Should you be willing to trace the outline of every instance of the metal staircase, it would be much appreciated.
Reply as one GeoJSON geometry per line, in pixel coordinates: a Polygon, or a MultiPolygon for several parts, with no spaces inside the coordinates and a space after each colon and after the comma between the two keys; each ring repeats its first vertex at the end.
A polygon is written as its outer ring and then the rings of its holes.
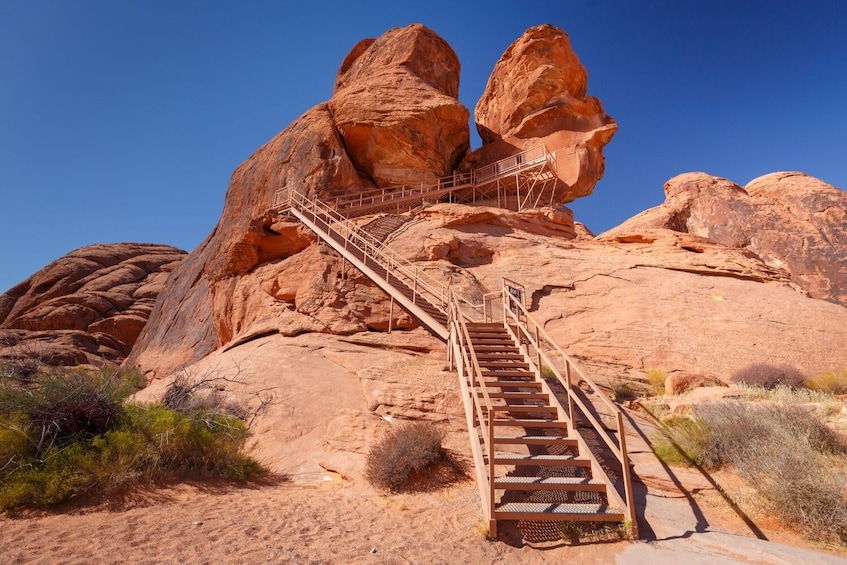
{"type": "Polygon", "coordinates": [[[451,299],[449,312],[451,365],[458,371],[484,514],[489,526],[489,537],[497,538],[497,521],[576,521],[619,522],[628,526],[632,535],[637,535],[629,466],[621,412],[529,316],[522,301],[523,288],[510,281],[505,281],[501,293],[502,321],[492,322],[494,311],[482,322],[468,322],[457,301],[451,299]],[[591,404],[578,386],[580,382],[593,391],[601,406],[617,422],[610,431],[602,424],[597,408],[591,404]],[[585,426],[604,443],[603,450],[616,464],[601,461],[580,432],[579,426],[585,426]]]}
{"type": "Polygon", "coordinates": [[[490,537],[497,538],[497,522],[505,520],[537,522],[585,521],[622,522],[637,536],[629,466],[621,410],[578,367],[530,316],[524,304],[525,289],[506,279],[502,290],[485,296],[481,305],[474,305],[455,294],[449,287],[383,244],[390,221],[371,223],[372,235],[349,218],[372,212],[414,207],[426,199],[452,194],[458,198],[483,196],[493,185],[498,195],[502,187],[496,184],[506,175],[548,174],[549,154],[544,149],[537,158],[516,157],[508,163],[494,164],[491,172],[479,170],[450,184],[440,182],[414,193],[406,187],[337,201],[334,207],[301,194],[288,185],[275,193],[274,210],[296,217],[446,343],[451,367],[458,372],[484,517],[488,523],[490,537]],[[582,430],[588,430],[594,443],[600,443],[605,457],[591,450],[582,430]],[[611,427],[604,423],[601,412],[615,423],[611,427]],[[580,387],[586,387],[594,401],[580,387]]]}

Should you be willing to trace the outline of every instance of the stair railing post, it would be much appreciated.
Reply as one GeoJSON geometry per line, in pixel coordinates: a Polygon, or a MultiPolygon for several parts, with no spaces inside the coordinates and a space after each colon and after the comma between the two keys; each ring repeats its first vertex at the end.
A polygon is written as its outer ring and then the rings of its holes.
{"type": "Polygon", "coordinates": [[[566,385],[568,404],[568,411],[569,421],[568,425],[571,432],[574,425],[574,405],[572,396],[573,392],[571,365],[569,361],[566,360],[565,365],[566,381],[566,385]]]}
{"type": "Polygon", "coordinates": [[[388,327],[388,334],[391,334],[392,330],[393,314],[394,308],[394,304],[395,300],[393,294],[391,295],[390,304],[389,318],[388,327]]]}
{"type": "Polygon", "coordinates": [[[542,365],[541,362],[540,344],[539,333],[539,328],[537,324],[534,324],[535,330],[535,342],[536,362],[536,366],[540,372],[542,365]]]}
{"type": "Polygon", "coordinates": [[[418,273],[418,269],[415,265],[414,272],[413,289],[413,293],[412,302],[415,303],[416,299],[417,291],[418,273]]]}
{"type": "Polygon", "coordinates": [[[626,446],[625,433],[622,411],[618,409],[617,414],[617,422],[619,438],[619,445],[621,456],[621,462],[624,481],[624,493],[627,506],[626,512],[632,529],[631,535],[634,539],[638,539],[637,519],[635,514],[634,499],[631,475],[629,467],[629,460],[626,446]]]}

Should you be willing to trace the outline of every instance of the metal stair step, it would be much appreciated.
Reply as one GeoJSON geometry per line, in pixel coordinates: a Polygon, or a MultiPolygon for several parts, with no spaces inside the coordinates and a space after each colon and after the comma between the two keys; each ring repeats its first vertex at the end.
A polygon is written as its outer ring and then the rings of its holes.
{"type": "Polygon", "coordinates": [[[486,380],[485,382],[486,388],[498,388],[502,389],[507,388],[532,388],[537,390],[541,390],[542,384],[536,381],[518,381],[514,380],[510,381],[509,380],[505,381],[501,380],[495,381],[486,380]]]}
{"type": "Polygon", "coordinates": [[[509,453],[495,453],[493,460],[494,465],[529,466],[553,466],[590,468],[591,464],[590,460],[568,455],[529,455],[509,453]]]}
{"type": "Polygon", "coordinates": [[[477,353],[477,359],[480,361],[505,361],[510,360],[519,361],[524,360],[524,356],[519,353],[514,353],[498,352],[496,353],[477,353]]]}
{"type": "MultiPolygon", "coordinates": [[[[494,412],[520,413],[533,414],[557,414],[559,410],[555,407],[549,406],[517,405],[497,405],[491,407],[494,412]]],[[[487,412],[484,406],[482,408],[483,413],[487,412]]]]}
{"type": "MultiPolygon", "coordinates": [[[[531,392],[488,392],[488,396],[495,399],[514,400],[534,400],[549,401],[549,394],[545,393],[531,392]]],[[[481,397],[484,395],[480,392],[477,396],[481,397]]],[[[490,386],[488,382],[485,384],[490,386]]]]}
{"type": "Polygon", "coordinates": [[[606,485],[602,482],[593,479],[589,477],[533,477],[509,476],[494,479],[494,489],[527,491],[542,490],[595,492],[606,492],[606,485]]]}
{"type": "Polygon", "coordinates": [[[531,372],[527,371],[498,370],[497,371],[489,370],[482,370],[481,372],[483,377],[493,377],[497,378],[510,377],[526,377],[535,378],[535,374],[531,372]]]}
{"type": "Polygon", "coordinates": [[[556,420],[530,419],[500,419],[496,418],[492,421],[494,426],[504,426],[528,428],[548,428],[553,429],[555,428],[566,429],[568,423],[556,420]]]}
{"type": "Polygon", "coordinates": [[[494,368],[511,369],[529,369],[529,364],[527,363],[516,362],[512,360],[503,361],[485,360],[478,360],[481,368],[494,369],[494,368]]]}
{"type": "Polygon", "coordinates": [[[544,520],[569,521],[624,521],[624,514],[621,510],[610,508],[604,504],[551,503],[511,502],[496,505],[494,515],[494,519],[539,521],[544,520]]]}
{"type": "Polygon", "coordinates": [[[578,447],[578,440],[562,436],[550,436],[528,435],[522,436],[494,436],[494,444],[538,445],[566,445],[572,447],[578,447]]]}

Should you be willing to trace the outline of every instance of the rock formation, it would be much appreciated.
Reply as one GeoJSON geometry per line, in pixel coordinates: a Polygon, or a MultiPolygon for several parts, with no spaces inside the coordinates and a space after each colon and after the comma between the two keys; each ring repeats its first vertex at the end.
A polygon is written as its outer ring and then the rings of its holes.
{"type": "Polygon", "coordinates": [[[605,170],[602,149],[611,139],[618,126],[605,112],[599,99],[587,95],[587,72],[572,49],[567,33],[554,26],[546,24],[529,29],[508,48],[496,65],[484,92],[475,109],[475,121],[484,146],[468,158],[469,166],[480,166],[543,143],[549,151],[555,152],[557,175],[561,181],[556,189],[556,201],[565,203],[589,194],[605,170]]]}
{"type": "Polygon", "coordinates": [[[776,371],[789,367],[806,376],[847,368],[847,307],[809,297],[797,288],[790,271],[770,264],[744,248],[732,248],[705,237],[666,229],[617,229],[593,239],[554,235],[557,224],[537,219],[533,229],[521,229],[522,214],[497,209],[440,204],[422,212],[387,240],[393,249],[416,261],[438,260],[443,273],[450,273],[454,287],[472,296],[500,288],[502,276],[527,284],[528,302],[533,314],[564,349],[577,357],[595,375],[609,380],[626,378],[643,379],[648,369],[662,370],[670,375],[683,371],[730,382],[756,368],[769,367],[776,371]]]}
{"type": "Polygon", "coordinates": [[[644,212],[604,235],[610,237],[630,231],[657,228],[663,228],[704,237],[733,249],[739,249],[762,260],[765,264],[788,272],[792,282],[814,297],[833,301],[847,307],[847,263],[844,256],[847,245],[847,193],[820,180],[798,172],[780,172],[766,175],[753,180],[743,188],[729,180],[702,173],[687,173],[670,179],[665,185],[666,200],[664,204],[644,212]]]}
{"type": "MultiPolygon", "coordinates": [[[[349,333],[388,326],[389,302],[371,283],[348,268],[343,270],[334,258],[310,246],[316,238],[296,222],[279,221],[271,211],[275,190],[291,183],[301,193],[325,198],[405,182],[431,180],[450,173],[469,147],[468,112],[458,101],[459,64],[454,52],[438,35],[420,24],[390,30],[378,39],[359,42],[341,64],[331,101],[315,106],[260,149],[235,171],[228,189],[222,216],[212,233],[173,274],[168,294],[162,298],[129,361],[147,368],[171,368],[199,359],[218,347],[262,333],[278,331],[288,335],[309,331],[349,333]]],[[[415,324],[404,312],[395,309],[394,328],[415,324]]]]}
{"type": "Polygon", "coordinates": [[[49,365],[74,365],[86,363],[121,362],[131,349],[148,318],[169,274],[185,258],[185,251],[164,245],[122,243],[118,244],[98,244],[78,249],[59,259],[0,296],[0,359],[35,358],[49,365]]]}
{"type": "Polygon", "coordinates": [[[454,52],[444,40],[423,26],[418,24],[388,31],[378,39],[361,41],[345,59],[337,75],[333,96],[329,104],[335,124],[344,140],[345,147],[355,165],[382,187],[425,181],[434,181],[451,173],[469,148],[468,111],[458,100],[460,64],[454,52]]]}

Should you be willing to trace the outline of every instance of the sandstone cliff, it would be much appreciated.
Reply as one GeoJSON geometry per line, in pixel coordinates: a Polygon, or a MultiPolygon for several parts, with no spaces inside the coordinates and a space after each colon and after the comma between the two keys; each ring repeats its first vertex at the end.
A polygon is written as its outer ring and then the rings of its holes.
{"type": "Polygon", "coordinates": [[[51,365],[75,365],[84,363],[121,362],[130,351],[148,318],[169,274],[185,258],[185,251],[164,245],[121,243],[117,244],[99,244],[80,248],[57,260],[0,296],[0,359],[35,358],[51,365]]]}
{"type": "Polygon", "coordinates": [[[604,172],[603,147],[610,141],[618,127],[611,116],[606,114],[599,99],[587,94],[588,74],[572,49],[567,33],[554,26],[546,24],[529,29],[508,48],[496,64],[484,92],[475,109],[475,122],[484,146],[466,158],[467,166],[478,167],[540,144],[555,154],[556,172],[559,179],[553,201],[565,203],[590,194],[604,172]]]}
{"type": "MultiPolygon", "coordinates": [[[[334,255],[313,245],[315,238],[304,227],[271,214],[274,190],[292,183],[300,193],[325,198],[403,183],[430,181],[453,172],[465,156],[469,147],[468,112],[458,101],[459,61],[450,46],[432,31],[418,24],[390,30],[378,38],[360,41],[345,58],[338,71],[331,100],[314,107],[260,149],[235,171],[228,189],[223,213],[214,231],[174,273],[168,288],[127,362],[158,373],[198,360],[217,348],[267,333],[290,335],[313,331],[344,334],[389,327],[387,298],[355,270],[339,264],[334,255]]],[[[550,123],[543,128],[511,127],[502,131],[503,141],[463,162],[465,167],[519,151],[523,145],[554,141],[579,158],[558,160],[569,182],[565,200],[590,192],[602,172],[602,148],[617,127],[602,111],[598,100],[585,97],[586,77],[563,32],[549,25],[531,29],[496,67],[492,85],[515,81],[527,64],[538,72],[522,94],[491,90],[489,105],[520,106],[520,115],[550,123]]],[[[396,308],[391,326],[405,329],[417,325],[408,315],[396,308]]],[[[556,228],[575,236],[573,221],[566,220],[556,228]]],[[[557,210],[552,215],[567,216],[568,211],[557,210]]]]}
{"type": "Polygon", "coordinates": [[[844,256],[847,251],[847,193],[820,180],[798,172],[777,172],[754,179],[743,188],[729,180],[702,173],[687,173],[670,179],[665,185],[666,202],[633,218],[606,234],[610,237],[629,231],[654,228],[663,228],[705,237],[733,249],[743,250],[773,267],[787,270],[793,283],[815,297],[847,305],[847,263],[844,256]]]}

